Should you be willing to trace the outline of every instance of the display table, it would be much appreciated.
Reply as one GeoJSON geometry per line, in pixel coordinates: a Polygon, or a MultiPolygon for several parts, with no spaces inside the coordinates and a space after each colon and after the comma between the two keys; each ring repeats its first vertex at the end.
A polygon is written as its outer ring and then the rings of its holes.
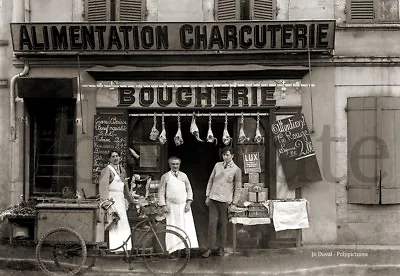
{"type": "Polygon", "coordinates": [[[238,217],[231,217],[230,222],[232,223],[233,227],[232,236],[233,234],[233,254],[237,253],[236,252],[236,238],[237,240],[236,233],[237,229],[236,228],[236,224],[249,225],[249,226],[252,225],[269,224],[271,223],[271,219],[269,218],[258,218],[238,217]]]}

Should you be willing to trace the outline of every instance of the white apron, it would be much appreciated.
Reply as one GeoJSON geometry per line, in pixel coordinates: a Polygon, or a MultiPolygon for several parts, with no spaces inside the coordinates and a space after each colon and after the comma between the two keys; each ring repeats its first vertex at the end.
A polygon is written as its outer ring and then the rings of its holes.
{"type": "MultiPolygon", "coordinates": [[[[184,211],[186,203],[187,197],[187,193],[185,183],[177,178],[170,170],[169,174],[170,174],[166,184],[166,204],[169,208],[169,212],[166,216],[166,221],[167,225],[173,225],[183,230],[186,234],[181,234],[185,239],[187,234],[188,238],[189,237],[188,245],[192,248],[199,248],[197,236],[192,213],[191,209],[187,212],[184,211]]],[[[181,242],[174,236],[166,234],[166,246],[169,253],[173,252],[177,250],[185,248],[182,242],[181,242]]],[[[177,231],[174,227],[170,229],[177,231]]]]}
{"type": "MultiPolygon", "coordinates": [[[[108,165],[109,169],[114,173],[114,178],[109,187],[109,198],[112,198],[115,202],[112,208],[117,211],[120,218],[116,226],[112,227],[109,231],[109,248],[112,249],[119,247],[126,241],[131,234],[131,231],[127,216],[125,204],[124,189],[124,183],[121,179],[119,175],[111,165],[108,165]]],[[[125,250],[131,250],[131,240],[129,240],[125,246],[125,250]]],[[[123,251],[122,247],[115,251],[123,251]]]]}

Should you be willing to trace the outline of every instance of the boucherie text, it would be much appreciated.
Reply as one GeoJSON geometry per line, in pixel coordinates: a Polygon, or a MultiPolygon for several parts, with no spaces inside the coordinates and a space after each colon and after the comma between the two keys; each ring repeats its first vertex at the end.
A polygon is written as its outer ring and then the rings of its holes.
{"type": "Polygon", "coordinates": [[[241,51],[245,50],[274,51],[325,50],[324,51],[333,49],[334,39],[334,21],[306,21],[296,22],[288,21],[282,22],[278,21],[255,22],[166,23],[134,22],[128,23],[124,22],[99,24],[69,23],[62,24],[58,23],[11,23],[14,51],[19,52],[41,53],[50,52],[64,52],[121,51],[127,53],[161,51],[241,51]]]}
{"type": "Polygon", "coordinates": [[[146,107],[229,107],[274,106],[276,102],[274,99],[274,91],[266,87],[189,87],[167,88],[161,87],[157,88],[147,87],[141,88],[119,88],[119,106],[146,107]]]}

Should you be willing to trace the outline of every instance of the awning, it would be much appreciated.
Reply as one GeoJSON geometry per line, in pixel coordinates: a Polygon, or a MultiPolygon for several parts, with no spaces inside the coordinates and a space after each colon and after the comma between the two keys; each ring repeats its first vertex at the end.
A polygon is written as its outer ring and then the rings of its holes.
{"type": "Polygon", "coordinates": [[[18,78],[17,80],[18,96],[22,98],[59,98],[72,99],[77,93],[77,78],[34,78],[26,77],[24,78],[18,78]]]}
{"type": "Polygon", "coordinates": [[[243,65],[180,65],[147,67],[133,66],[115,66],[111,67],[99,66],[95,66],[86,70],[90,75],[97,80],[154,80],[158,79],[167,80],[220,79],[224,79],[228,80],[233,79],[302,79],[308,72],[308,68],[304,66],[266,66],[255,64],[247,64],[243,65]]]}

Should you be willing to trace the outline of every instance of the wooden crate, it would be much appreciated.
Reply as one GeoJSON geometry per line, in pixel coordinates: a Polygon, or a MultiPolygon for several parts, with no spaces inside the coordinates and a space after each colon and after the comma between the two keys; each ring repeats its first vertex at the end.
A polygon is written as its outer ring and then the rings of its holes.
{"type": "Polygon", "coordinates": [[[269,213],[268,209],[262,204],[260,203],[254,203],[248,206],[248,217],[251,218],[264,218],[269,217],[269,213]]]}

